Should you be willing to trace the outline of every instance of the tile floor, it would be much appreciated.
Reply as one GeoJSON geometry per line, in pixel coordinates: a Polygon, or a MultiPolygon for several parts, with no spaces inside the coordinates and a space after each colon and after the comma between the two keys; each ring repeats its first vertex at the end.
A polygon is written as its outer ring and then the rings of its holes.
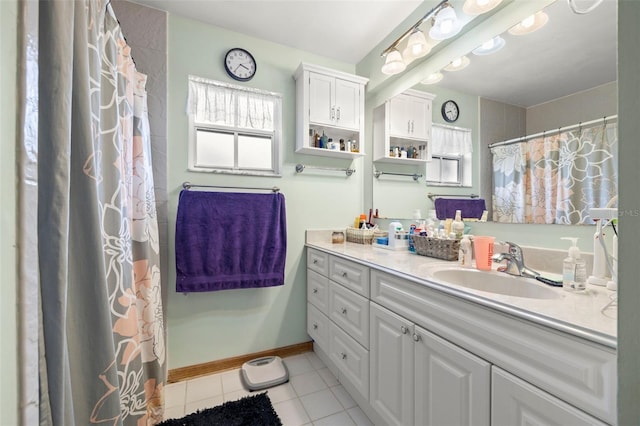
{"type": "MultiPolygon", "coordinates": [[[[270,399],[284,426],[369,426],[373,426],[371,422],[316,354],[311,351],[300,355],[284,358],[290,377],[289,382],[267,390],[270,399]]],[[[240,380],[239,369],[236,369],[167,385],[165,396],[166,403],[165,418],[179,418],[200,409],[208,408],[249,395],[251,393],[244,389],[240,380]]]]}

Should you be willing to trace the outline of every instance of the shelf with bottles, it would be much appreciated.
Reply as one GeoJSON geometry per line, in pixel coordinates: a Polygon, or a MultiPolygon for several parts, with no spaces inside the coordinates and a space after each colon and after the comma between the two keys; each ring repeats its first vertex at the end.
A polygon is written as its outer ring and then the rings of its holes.
{"type": "Polygon", "coordinates": [[[425,164],[431,160],[430,146],[428,142],[423,140],[414,140],[390,137],[389,140],[389,147],[388,151],[385,151],[384,156],[380,155],[383,153],[378,152],[379,155],[373,161],[400,164],[425,164]]]}
{"type": "Polygon", "coordinates": [[[309,135],[308,146],[296,152],[313,155],[330,156],[341,158],[353,158],[365,155],[361,150],[362,145],[357,138],[359,133],[343,129],[317,126],[309,128],[309,135]]]}

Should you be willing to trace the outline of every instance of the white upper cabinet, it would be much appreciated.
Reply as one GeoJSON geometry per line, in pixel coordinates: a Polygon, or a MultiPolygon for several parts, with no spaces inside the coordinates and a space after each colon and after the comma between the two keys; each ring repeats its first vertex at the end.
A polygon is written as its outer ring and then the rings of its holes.
{"type": "Polygon", "coordinates": [[[364,155],[364,105],[366,78],[314,65],[302,63],[294,75],[296,82],[296,152],[300,153],[345,158],[354,158],[364,155]],[[316,141],[316,135],[325,136],[337,145],[337,149],[330,149],[326,140],[321,144],[316,141]]]}
{"type": "Polygon", "coordinates": [[[412,92],[410,93],[404,93],[396,96],[389,101],[389,136],[394,137],[424,140],[429,139],[432,119],[431,110],[433,97],[423,92],[412,92]]]}
{"type": "Polygon", "coordinates": [[[429,93],[413,90],[409,90],[392,98],[374,110],[374,161],[390,162],[408,164],[417,162],[422,163],[430,161],[431,153],[432,102],[435,96],[429,93]]]}

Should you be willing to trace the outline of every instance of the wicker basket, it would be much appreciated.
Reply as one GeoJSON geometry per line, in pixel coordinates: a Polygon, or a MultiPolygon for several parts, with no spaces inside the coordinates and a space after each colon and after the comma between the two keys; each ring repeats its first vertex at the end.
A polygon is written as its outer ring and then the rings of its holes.
{"type": "Polygon", "coordinates": [[[361,244],[372,244],[373,239],[375,230],[373,229],[357,229],[349,226],[346,230],[346,236],[347,242],[351,242],[361,244]]]}
{"type": "Polygon", "coordinates": [[[412,235],[416,253],[420,255],[451,261],[458,260],[458,254],[460,246],[460,239],[441,239],[417,235],[412,235]]]}

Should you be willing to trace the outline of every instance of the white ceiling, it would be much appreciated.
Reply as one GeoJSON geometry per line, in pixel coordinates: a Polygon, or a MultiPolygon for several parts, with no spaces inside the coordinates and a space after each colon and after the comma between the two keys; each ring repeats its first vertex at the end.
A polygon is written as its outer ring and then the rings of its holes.
{"type": "MultiPolygon", "coordinates": [[[[518,37],[504,34],[507,46],[495,54],[481,57],[470,54],[471,66],[456,73],[444,72],[445,77],[439,85],[454,90],[526,107],[538,104],[616,80],[617,0],[604,0],[592,13],[581,15],[572,13],[566,0],[558,0],[545,9],[550,17],[548,25],[533,34],[518,37]]],[[[279,1],[263,0],[134,0],[140,3],[178,15],[206,22],[224,28],[348,63],[356,64],[361,60],[422,3],[417,0],[376,0],[372,1],[296,0],[279,1]]],[[[584,8],[597,0],[577,0],[578,5],[584,8]]]]}

